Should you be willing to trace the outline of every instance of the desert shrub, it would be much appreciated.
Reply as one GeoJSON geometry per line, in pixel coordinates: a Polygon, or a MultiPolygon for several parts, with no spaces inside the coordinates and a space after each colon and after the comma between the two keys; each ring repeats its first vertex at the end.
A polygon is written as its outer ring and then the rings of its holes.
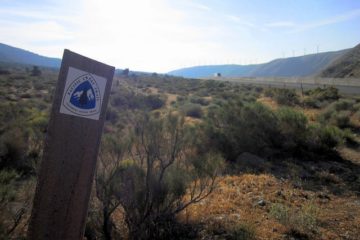
{"type": "Polygon", "coordinates": [[[256,239],[256,235],[255,228],[252,226],[248,224],[236,224],[236,225],[231,228],[233,229],[230,229],[229,236],[225,239],[234,240],[254,240],[256,239]]]}
{"type": "Polygon", "coordinates": [[[274,89],[270,88],[266,88],[264,91],[264,95],[267,97],[273,97],[274,95],[274,89]]]}
{"type": "Polygon", "coordinates": [[[26,155],[27,146],[24,140],[24,136],[20,129],[14,129],[14,130],[7,132],[7,134],[1,136],[0,141],[0,169],[9,168],[16,169],[20,169],[26,166],[26,155]]]}
{"type": "Polygon", "coordinates": [[[304,99],[303,102],[304,106],[312,108],[321,108],[323,105],[323,103],[315,98],[309,97],[308,97],[304,99]]]}
{"type": "Polygon", "coordinates": [[[16,193],[16,188],[14,188],[14,183],[17,178],[18,178],[18,174],[13,170],[1,170],[0,173],[0,207],[1,207],[8,202],[10,202],[14,200],[16,193]]]}
{"type": "Polygon", "coordinates": [[[273,97],[277,102],[278,103],[283,105],[287,105],[291,106],[299,103],[299,100],[295,90],[291,89],[274,89],[273,97]]]}
{"type": "Polygon", "coordinates": [[[335,115],[335,119],[330,123],[332,123],[340,128],[345,128],[350,126],[350,118],[351,112],[349,111],[340,111],[335,115]]]}
{"type": "Polygon", "coordinates": [[[225,158],[229,161],[234,162],[242,153],[247,152],[263,157],[268,157],[280,152],[283,156],[294,157],[309,156],[326,151],[331,150],[336,146],[344,143],[346,139],[352,139],[352,137],[345,134],[338,127],[324,124],[313,124],[309,125],[305,115],[288,107],[281,108],[275,112],[260,103],[227,102],[220,107],[213,105],[208,108],[208,115],[204,124],[208,135],[208,142],[204,143],[209,148],[217,149],[222,152],[225,158]]]}
{"type": "Polygon", "coordinates": [[[153,110],[158,109],[164,106],[165,104],[165,100],[160,97],[160,95],[149,95],[145,97],[145,104],[149,109],[153,110]]]}
{"type": "Polygon", "coordinates": [[[0,210],[2,214],[1,213],[0,220],[0,239],[9,239],[10,237],[8,231],[8,227],[6,223],[7,220],[6,217],[7,208],[10,202],[14,201],[16,194],[14,183],[17,177],[18,177],[17,173],[13,170],[7,171],[9,170],[1,170],[0,173],[0,210]]]}
{"type": "Polygon", "coordinates": [[[180,102],[185,102],[187,98],[184,96],[177,96],[177,101],[180,102]]]}
{"type": "Polygon", "coordinates": [[[39,90],[46,90],[48,88],[44,82],[40,81],[35,81],[33,84],[33,88],[34,86],[35,90],[41,91],[39,90]]]}
{"type": "Polygon", "coordinates": [[[309,125],[309,135],[307,141],[310,148],[314,150],[330,150],[340,144],[343,144],[345,140],[343,131],[341,131],[338,127],[326,125],[328,126],[323,126],[319,124],[313,124],[309,125]]]}
{"type": "Polygon", "coordinates": [[[182,106],[182,110],[185,114],[187,116],[195,118],[202,118],[203,112],[201,106],[202,105],[196,104],[186,104],[182,106]]]}
{"type": "Polygon", "coordinates": [[[8,70],[2,69],[0,67],[0,75],[9,75],[12,73],[8,70]]]}
{"type": "Polygon", "coordinates": [[[256,86],[254,90],[255,90],[255,92],[259,93],[263,92],[264,88],[263,90],[263,87],[256,86]]]}
{"type": "Polygon", "coordinates": [[[341,99],[337,101],[332,104],[336,111],[340,111],[345,110],[352,111],[354,107],[355,101],[350,99],[341,99]]]}
{"type": "Polygon", "coordinates": [[[124,89],[120,89],[120,91],[110,97],[110,101],[112,106],[124,109],[144,109],[153,110],[158,109],[164,106],[165,104],[165,100],[162,96],[158,95],[145,95],[141,93],[137,93],[124,89]]]}
{"type": "Polygon", "coordinates": [[[38,66],[33,66],[32,70],[31,71],[31,76],[41,76],[42,72],[38,66]]]}
{"type": "Polygon", "coordinates": [[[213,147],[219,149],[224,155],[227,160],[234,161],[243,152],[248,152],[256,154],[264,153],[264,149],[274,147],[278,139],[279,134],[278,127],[278,121],[276,115],[267,107],[260,103],[229,102],[223,106],[209,109],[206,125],[210,142],[213,147]]]}
{"type": "Polygon", "coordinates": [[[155,118],[147,114],[143,114],[136,119],[132,132],[127,134],[128,138],[124,138],[125,134],[120,134],[121,140],[114,136],[106,139],[101,155],[96,177],[97,198],[101,201],[103,221],[102,231],[106,239],[110,239],[114,230],[111,215],[120,205],[124,211],[125,220],[131,239],[169,239],[182,234],[177,227],[175,215],[192,204],[198,202],[207,197],[214,190],[216,177],[222,167],[222,159],[219,154],[213,153],[203,154],[197,150],[197,145],[202,141],[197,139],[201,134],[199,129],[185,125],[184,117],[171,113],[164,118],[155,118]]]}
{"type": "Polygon", "coordinates": [[[333,107],[329,106],[318,116],[318,121],[321,123],[325,124],[329,122],[331,118],[335,117],[336,115],[336,111],[333,107]]]}
{"type": "Polygon", "coordinates": [[[327,100],[331,100],[333,101],[339,99],[340,96],[337,88],[330,86],[331,87],[319,88],[318,86],[318,88],[306,91],[305,94],[317,100],[322,101],[327,100]]]}
{"type": "Polygon", "coordinates": [[[303,113],[299,112],[287,107],[281,108],[276,112],[279,122],[279,129],[281,134],[284,138],[283,143],[283,147],[286,149],[291,149],[299,147],[302,147],[308,134],[307,123],[307,117],[303,113]]]}
{"type": "Polygon", "coordinates": [[[195,104],[199,104],[203,106],[205,106],[209,105],[209,101],[208,100],[201,97],[198,97],[194,96],[190,98],[190,102],[195,104]]]}
{"type": "Polygon", "coordinates": [[[349,110],[345,110],[348,109],[352,109],[352,104],[348,101],[342,101],[340,102],[335,102],[329,105],[318,117],[318,121],[323,124],[329,124],[342,128],[350,127],[351,126],[350,121],[350,117],[353,113],[349,110]]]}
{"type": "Polygon", "coordinates": [[[20,178],[19,174],[14,170],[0,170],[0,235],[0,239],[25,239],[23,236],[25,232],[23,228],[27,225],[27,221],[26,214],[28,214],[31,197],[33,189],[33,181],[29,180],[29,182],[22,185],[19,180],[20,178]],[[21,191],[21,198],[18,196],[21,191]]]}
{"type": "Polygon", "coordinates": [[[308,96],[304,99],[303,103],[305,106],[315,108],[321,108],[325,106],[330,102],[338,100],[340,97],[339,92],[338,94],[338,89],[333,87],[327,87],[323,88],[318,88],[309,90],[304,93],[308,96]]]}
{"type": "Polygon", "coordinates": [[[290,209],[285,205],[277,203],[279,204],[274,203],[276,204],[272,204],[270,210],[269,214],[277,220],[282,224],[284,225],[289,223],[290,219],[290,209]]]}
{"type": "Polygon", "coordinates": [[[360,102],[358,102],[353,105],[354,112],[356,112],[360,110],[360,102]]]}
{"type": "Polygon", "coordinates": [[[286,227],[288,228],[288,232],[297,232],[301,233],[305,235],[312,236],[318,230],[319,224],[317,218],[319,210],[315,205],[311,203],[304,205],[298,210],[292,209],[280,203],[276,203],[271,206],[269,214],[277,220],[286,227]]]}
{"type": "Polygon", "coordinates": [[[360,110],[359,110],[355,113],[353,114],[358,118],[360,118],[360,110]]]}
{"type": "Polygon", "coordinates": [[[110,105],[107,109],[106,114],[106,118],[105,116],[106,121],[110,121],[113,124],[117,123],[119,119],[119,115],[115,108],[111,106],[110,105]]]}
{"type": "Polygon", "coordinates": [[[321,128],[321,131],[319,135],[320,137],[321,143],[325,144],[328,147],[334,147],[342,143],[343,143],[344,139],[343,138],[343,134],[341,130],[336,127],[328,126],[321,128]]]}
{"type": "Polygon", "coordinates": [[[20,94],[21,99],[22,98],[26,98],[27,99],[32,97],[30,93],[22,93],[24,94],[20,94]]]}

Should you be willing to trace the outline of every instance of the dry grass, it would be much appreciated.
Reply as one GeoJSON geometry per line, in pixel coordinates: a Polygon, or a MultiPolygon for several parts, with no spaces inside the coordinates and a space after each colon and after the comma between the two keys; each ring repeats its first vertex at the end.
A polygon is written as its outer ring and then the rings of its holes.
{"type": "Polygon", "coordinates": [[[360,149],[355,149],[344,147],[342,147],[337,150],[342,158],[347,159],[351,161],[356,164],[360,164],[360,149]]]}
{"type": "Polygon", "coordinates": [[[301,112],[307,117],[309,122],[314,123],[315,123],[317,118],[321,111],[320,109],[306,108],[301,108],[299,107],[295,109],[301,112]]]}
{"type": "Polygon", "coordinates": [[[279,104],[273,99],[270,97],[261,97],[257,99],[257,101],[267,106],[271,109],[273,110],[277,110],[279,108],[279,104]]]}
{"type": "Polygon", "coordinates": [[[176,101],[178,96],[180,95],[174,94],[166,93],[167,98],[166,102],[166,106],[169,107],[173,101],[176,101]]]}
{"type": "Polygon", "coordinates": [[[239,176],[225,176],[220,179],[218,187],[210,197],[201,202],[190,207],[180,215],[181,220],[191,223],[201,223],[205,225],[205,228],[210,228],[248,223],[255,228],[257,239],[285,239],[287,234],[291,229],[287,226],[282,225],[273,217],[269,214],[272,204],[277,203],[283,204],[287,206],[294,212],[298,212],[305,207],[311,204],[319,210],[317,232],[309,233],[311,238],[316,239],[344,239],[345,235],[349,239],[357,239],[360,233],[360,199],[350,194],[345,196],[337,196],[325,193],[328,198],[324,199],[315,192],[298,189],[294,189],[293,185],[288,181],[278,179],[270,175],[256,175],[247,174],[239,176]],[[258,204],[260,200],[265,201],[265,205],[258,204]]]}

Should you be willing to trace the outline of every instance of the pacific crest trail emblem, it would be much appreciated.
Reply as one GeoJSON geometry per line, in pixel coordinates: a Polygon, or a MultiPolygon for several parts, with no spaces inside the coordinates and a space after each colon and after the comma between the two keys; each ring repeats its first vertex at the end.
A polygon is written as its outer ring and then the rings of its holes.
{"type": "Polygon", "coordinates": [[[71,68],[70,67],[69,71],[64,94],[60,111],[62,113],[94,119],[99,119],[103,92],[104,91],[98,83],[103,83],[103,79],[106,85],[106,79],[98,76],[87,73],[77,69],[71,68]]]}

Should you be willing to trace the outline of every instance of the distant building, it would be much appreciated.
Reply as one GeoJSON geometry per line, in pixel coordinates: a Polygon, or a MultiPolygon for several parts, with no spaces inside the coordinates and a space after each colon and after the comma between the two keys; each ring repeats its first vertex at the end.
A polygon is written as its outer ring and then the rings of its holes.
{"type": "Polygon", "coordinates": [[[221,73],[214,73],[214,77],[221,77],[221,73]]]}

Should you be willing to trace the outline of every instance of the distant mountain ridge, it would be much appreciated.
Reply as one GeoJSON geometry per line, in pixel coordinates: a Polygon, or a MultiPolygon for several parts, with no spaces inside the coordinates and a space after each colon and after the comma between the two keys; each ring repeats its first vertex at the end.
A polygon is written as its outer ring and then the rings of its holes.
{"type": "Polygon", "coordinates": [[[171,75],[193,78],[199,78],[212,77],[215,73],[219,73],[224,77],[303,77],[315,75],[325,69],[338,59],[351,50],[349,49],[331,52],[327,52],[296,57],[276,59],[267,63],[250,65],[221,65],[199,66],[175,70],[167,73],[171,75]]]}
{"type": "MultiPolygon", "coordinates": [[[[190,78],[200,78],[213,77],[215,73],[219,73],[224,77],[305,77],[310,76],[333,77],[360,77],[360,44],[353,48],[337,51],[321,53],[289,58],[276,59],[267,63],[248,65],[221,65],[199,66],[180,69],[169,72],[170,75],[179,76],[190,78]]],[[[33,65],[45,67],[59,68],[61,64],[61,59],[42,56],[25,50],[0,43],[0,62],[33,65]]]]}
{"type": "Polygon", "coordinates": [[[320,77],[332,77],[336,78],[353,77],[360,77],[360,44],[359,44],[341,57],[335,61],[321,73],[320,77]]]}
{"type": "Polygon", "coordinates": [[[42,56],[19,48],[14,47],[1,43],[0,44],[0,62],[11,63],[16,63],[34,65],[46,67],[59,68],[61,64],[61,59],[42,56]]]}

